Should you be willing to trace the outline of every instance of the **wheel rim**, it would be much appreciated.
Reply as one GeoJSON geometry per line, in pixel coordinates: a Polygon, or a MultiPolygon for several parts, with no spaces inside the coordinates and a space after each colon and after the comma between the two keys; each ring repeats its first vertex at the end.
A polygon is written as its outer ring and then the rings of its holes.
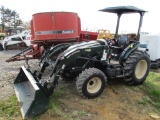
{"type": "Polygon", "coordinates": [[[95,93],[99,91],[102,85],[102,83],[101,79],[97,77],[93,77],[92,80],[91,78],[87,84],[87,91],[90,93],[95,93]]]}
{"type": "Polygon", "coordinates": [[[143,78],[146,73],[147,69],[147,62],[145,60],[141,60],[141,62],[140,60],[136,66],[135,73],[135,74],[138,79],[139,79],[143,78]]]}

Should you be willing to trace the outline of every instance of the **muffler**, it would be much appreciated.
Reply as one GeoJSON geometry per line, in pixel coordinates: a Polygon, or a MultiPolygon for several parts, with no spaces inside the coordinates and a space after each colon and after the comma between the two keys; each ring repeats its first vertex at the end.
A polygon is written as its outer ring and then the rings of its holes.
{"type": "Polygon", "coordinates": [[[32,73],[23,66],[22,65],[19,73],[14,82],[14,86],[15,92],[19,102],[20,102],[21,107],[21,111],[23,119],[24,119],[38,115],[44,112],[48,109],[49,104],[49,100],[47,96],[45,95],[41,86],[39,82],[38,83],[32,74],[32,73]]]}

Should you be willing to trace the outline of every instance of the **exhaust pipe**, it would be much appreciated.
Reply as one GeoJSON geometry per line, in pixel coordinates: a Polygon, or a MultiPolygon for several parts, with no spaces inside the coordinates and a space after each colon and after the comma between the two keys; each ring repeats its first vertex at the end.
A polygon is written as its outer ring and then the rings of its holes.
{"type": "Polygon", "coordinates": [[[23,66],[22,65],[19,73],[14,82],[14,86],[15,92],[19,102],[20,102],[21,106],[21,111],[23,119],[24,119],[38,115],[45,112],[48,108],[49,104],[49,100],[47,96],[45,95],[41,86],[35,79],[32,74],[32,73],[23,66]]]}

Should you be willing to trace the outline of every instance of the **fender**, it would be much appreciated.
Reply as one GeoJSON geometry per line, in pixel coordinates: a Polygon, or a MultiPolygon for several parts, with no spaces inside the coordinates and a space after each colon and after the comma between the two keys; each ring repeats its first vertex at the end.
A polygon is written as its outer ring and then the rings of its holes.
{"type": "Polygon", "coordinates": [[[126,60],[131,53],[133,51],[137,49],[143,50],[144,52],[144,50],[147,51],[148,51],[147,46],[147,44],[140,44],[139,42],[137,43],[133,43],[128,46],[122,53],[119,59],[119,63],[122,64],[123,61],[126,60]]]}
{"type": "Polygon", "coordinates": [[[139,48],[137,47],[140,47],[140,43],[134,43],[130,44],[127,48],[126,47],[120,56],[119,58],[119,62],[121,65],[123,61],[126,60],[131,53],[133,51],[139,48]]]}

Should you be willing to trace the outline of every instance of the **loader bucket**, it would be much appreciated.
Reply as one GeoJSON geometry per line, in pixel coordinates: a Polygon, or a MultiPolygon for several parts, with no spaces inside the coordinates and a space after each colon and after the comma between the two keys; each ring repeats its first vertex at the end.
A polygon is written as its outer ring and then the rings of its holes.
{"type": "Polygon", "coordinates": [[[22,66],[19,73],[14,82],[14,86],[15,92],[19,102],[20,102],[21,106],[21,111],[23,119],[24,119],[35,116],[44,112],[47,110],[49,104],[49,100],[46,96],[41,89],[39,84],[36,81],[30,72],[23,66],[22,66]]]}

